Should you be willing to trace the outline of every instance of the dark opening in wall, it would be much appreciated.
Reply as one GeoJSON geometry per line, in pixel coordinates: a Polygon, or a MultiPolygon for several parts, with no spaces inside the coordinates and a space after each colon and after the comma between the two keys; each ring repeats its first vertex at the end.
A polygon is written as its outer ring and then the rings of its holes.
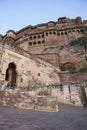
{"type": "Polygon", "coordinates": [[[36,36],[34,36],[33,39],[36,39],[36,36]]]}
{"type": "Polygon", "coordinates": [[[83,32],[82,28],[81,31],[82,32],[83,32]]]}
{"type": "Polygon", "coordinates": [[[32,42],[29,42],[30,47],[32,44],[32,42]]]}
{"type": "Polygon", "coordinates": [[[34,45],[36,45],[36,42],[33,42],[34,45]]]}
{"type": "Polygon", "coordinates": [[[38,44],[41,44],[41,41],[38,41],[38,44]]]}
{"type": "Polygon", "coordinates": [[[48,36],[48,33],[46,33],[46,36],[48,36]]]}
{"type": "Polygon", "coordinates": [[[71,31],[68,31],[68,33],[71,33],[71,31]]]}
{"type": "Polygon", "coordinates": [[[9,86],[13,88],[16,86],[16,78],[17,78],[16,65],[12,62],[8,64],[8,69],[7,67],[6,73],[5,80],[9,82],[9,86]]]}
{"type": "Polygon", "coordinates": [[[41,38],[40,34],[39,36],[38,34],[38,38],[41,38]]]}
{"type": "Polygon", "coordinates": [[[44,35],[42,35],[42,38],[44,38],[44,35]]]}
{"type": "Polygon", "coordinates": [[[54,30],[53,34],[56,35],[56,32],[54,30]]]}
{"type": "Polygon", "coordinates": [[[80,30],[77,30],[78,33],[80,33],[80,30]]]}
{"type": "Polygon", "coordinates": [[[40,77],[40,73],[38,73],[39,78],[40,77]]]}
{"type": "Polygon", "coordinates": [[[61,32],[61,35],[63,35],[63,32],[61,32]]]}
{"type": "Polygon", "coordinates": [[[21,84],[23,81],[22,77],[20,80],[21,84]]]}
{"type": "Polygon", "coordinates": [[[60,35],[59,31],[57,34],[58,35],[60,35]]]}
{"type": "Polygon", "coordinates": [[[30,40],[32,40],[32,37],[30,37],[30,40]]]}
{"type": "Polygon", "coordinates": [[[75,32],[75,30],[72,31],[75,32]]]}
{"type": "Polygon", "coordinates": [[[52,32],[49,32],[49,34],[52,34],[52,32]]]}
{"type": "Polygon", "coordinates": [[[65,35],[67,35],[67,32],[65,32],[65,35]]]}
{"type": "Polygon", "coordinates": [[[42,43],[46,42],[44,41],[43,39],[42,43]]]}

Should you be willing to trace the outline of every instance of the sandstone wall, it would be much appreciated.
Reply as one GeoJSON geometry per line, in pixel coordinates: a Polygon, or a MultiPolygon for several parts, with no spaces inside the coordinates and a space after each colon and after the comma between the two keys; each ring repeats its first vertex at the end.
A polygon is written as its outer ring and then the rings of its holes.
{"type": "Polygon", "coordinates": [[[21,48],[17,48],[17,47],[6,44],[4,45],[3,46],[3,54],[1,60],[1,71],[0,75],[1,75],[3,81],[5,79],[6,71],[8,67],[9,63],[14,62],[16,66],[17,76],[17,86],[20,87],[28,87],[26,88],[30,87],[30,83],[31,81],[34,85],[35,84],[39,82],[47,85],[49,84],[60,83],[60,79],[58,75],[59,71],[59,70],[58,66],[57,68],[46,62],[38,58],[32,56],[25,51],[20,49],[21,48]]]}
{"type": "Polygon", "coordinates": [[[60,62],[59,57],[58,55],[54,53],[51,54],[47,53],[49,54],[45,54],[35,55],[38,57],[48,62],[49,63],[50,63],[55,66],[58,67],[59,67],[59,60],[60,62]]]}

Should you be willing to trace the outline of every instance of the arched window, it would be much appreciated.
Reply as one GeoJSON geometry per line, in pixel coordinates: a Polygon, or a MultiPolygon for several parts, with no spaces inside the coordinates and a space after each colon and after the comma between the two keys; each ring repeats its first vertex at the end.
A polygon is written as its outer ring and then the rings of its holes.
{"type": "Polygon", "coordinates": [[[67,32],[65,32],[65,35],[67,35],[67,32]]]}
{"type": "Polygon", "coordinates": [[[44,35],[42,35],[42,38],[44,38],[44,35]]]}
{"type": "Polygon", "coordinates": [[[78,33],[80,33],[80,30],[77,30],[78,33]]]}
{"type": "Polygon", "coordinates": [[[49,34],[52,34],[52,32],[49,32],[49,34]]]}
{"type": "Polygon", "coordinates": [[[48,36],[48,33],[46,31],[46,36],[48,36]]]}
{"type": "Polygon", "coordinates": [[[68,31],[68,33],[71,33],[71,31],[68,31]]]}
{"type": "Polygon", "coordinates": [[[34,45],[36,45],[36,42],[33,42],[34,45]]]}
{"type": "Polygon", "coordinates": [[[43,39],[42,43],[46,42],[44,41],[43,39]]]}
{"type": "Polygon", "coordinates": [[[32,42],[29,42],[30,47],[32,44],[32,42]]]}
{"type": "Polygon", "coordinates": [[[38,37],[39,38],[41,38],[39,34],[38,37]]]}
{"type": "Polygon", "coordinates": [[[36,36],[34,36],[33,39],[36,39],[36,36]]]}
{"type": "Polygon", "coordinates": [[[30,37],[30,40],[32,40],[32,37],[30,37]]]}
{"type": "Polygon", "coordinates": [[[38,44],[41,44],[41,41],[38,41],[38,44]]]}
{"type": "Polygon", "coordinates": [[[81,32],[83,32],[83,29],[81,29],[81,32]]]}
{"type": "Polygon", "coordinates": [[[59,31],[57,34],[58,35],[60,35],[59,31]]]}
{"type": "Polygon", "coordinates": [[[61,35],[63,35],[63,32],[61,32],[61,35]]]}
{"type": "Polygon", "coordinates": [[[56,32],[54,30],[53,34],[56,35],[56,32]]]}
{"type": "Polygon", "coordinates": [[[75,30],[72,31],[75,32],[75,30]]]}

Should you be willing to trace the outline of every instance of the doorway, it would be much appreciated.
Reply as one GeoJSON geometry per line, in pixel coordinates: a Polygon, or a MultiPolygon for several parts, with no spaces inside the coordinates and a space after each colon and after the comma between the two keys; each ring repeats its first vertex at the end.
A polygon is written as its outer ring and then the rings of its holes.
{"type": "Polygon", "coordinates": [[[16,66],[14,62],[11,62],[11,64],[10,62],[6,71],[6,73],[5,80],[9,82],[9,86],[12,88],[14,88],[16,85],[16,81],[17,75],[16,70],[16,66]]]}

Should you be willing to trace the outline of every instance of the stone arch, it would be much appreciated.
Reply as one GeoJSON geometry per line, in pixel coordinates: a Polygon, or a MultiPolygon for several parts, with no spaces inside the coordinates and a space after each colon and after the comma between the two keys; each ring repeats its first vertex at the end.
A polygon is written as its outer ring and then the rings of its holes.
{"type": "Polygon", "coordinates": [[[65,33],[61,32],[61,36],[62,35],[65,33]]]}
{"type": "Polygon", "coordinates": [[[66,30],[65,33],[66,36],[68,34],[66,30]]]}
{"type": "Polygon", "coordinates": [[[60,32],[58,32],[57,34],[59,37],[60,33],[60,32]]]}
{"type": "Polygon", "coordinates": [[[10,87],[14,88],[16,85],[17,74],[16,70],[16,66],[14,62],[12,62],[8,64],[8,67],[6,71],[5,80],[9,82],[10,87]]]}
{"type": "Polygon", "coordinates": [[[40,34],[39,36],[38,34],[38,38],[41,38],[40,34]]]}
{"type": "Polygon", "coordinates": [[[80,30],[78,28],[77,32],[80,33],[80,30]]]}

